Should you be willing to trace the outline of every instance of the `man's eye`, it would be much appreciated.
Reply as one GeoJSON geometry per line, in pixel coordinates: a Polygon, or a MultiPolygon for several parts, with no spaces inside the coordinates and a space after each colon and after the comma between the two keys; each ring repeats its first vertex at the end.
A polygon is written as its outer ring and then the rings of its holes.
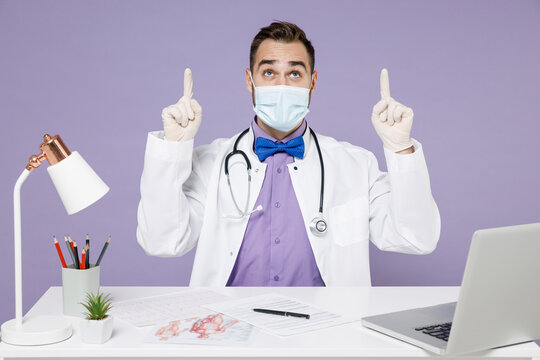
{"type": "Polygon", "coordinates": [[[291,74],[291,77],[296,78],[300,77],[300,73],[295,71],[294,70],[291,74]]]}
{"type": "Polygon", "coordinates": [[[264,73],[264,76],[271,77],[273,74],[274,73],[270,70],[266,70],[264,73]]]}

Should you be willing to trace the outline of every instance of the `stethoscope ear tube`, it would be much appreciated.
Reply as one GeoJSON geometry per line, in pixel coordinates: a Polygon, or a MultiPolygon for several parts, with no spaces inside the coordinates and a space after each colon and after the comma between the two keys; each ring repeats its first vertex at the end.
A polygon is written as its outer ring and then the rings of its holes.
{"type": "Polygon", "coordinates": [[[248,172],[251,170],[251,164],[246,154],[241,150],[234,149],[233,151],[228,154],[227,155],[225,159],[225,167],[224,165],[225,171],[225,173],[228,177],[229,173],[229,168],[228,163],[229,165],[229,160],[232,156],[236,155],[240,155],[244,157],[247,166],[248,172]]]}
{"type": "Polygon", "coordinates": [[[324,183],[325,177],[324,164],[319,144],[318,139],[313,130],[310,127],[310,132],[314,140],[317,149],[320,162],[321,172],[321,179],[320,196],[319,211],[319,215],[322,219],[323,210],[324,192],[324,183]]]}
{"type": "MultiPolygon", "coordinates": [[[[232,200],[240,215],[237,219],[242,219],[257,210],[252,211],[248,213],[248,208],[250,200],[251,176],[251,163],[245,153],[237,148],[240,139],[249,131],[249,127],[241,133],[236,140],[233,147],[233,151],[228,154],[225,158],[225,162],[224,167],[226,177],[232,200]],[[235,198],[230,181],[229,170],[229,162],[230,158],[235,155],[241,155],[244,159],[246,163],[248,179],[248,192],[244,211],[241,210],[235,198]]],[[[224,215],[224,217],[231,218],[235,218],[237,217],[224,215]]]]}
{"type": "Polygon", "coordinates": [[[241,150],[235,149],[226,156],[225,161],[225,172],[227,179],[228,186],[230,191],[231,197],[235,206],[242,217],[248,216],[248,208],[250,200],[251,176],[251,164],[245,153],[241,150]],[[246,202],[244,210],[242,211],[239,206],[235,198],[230,181],[229,170],[229,159],[235,155],[239,155],[243,156],[246,162],[247,169],[248,183],[248,190],[246,202]]]}

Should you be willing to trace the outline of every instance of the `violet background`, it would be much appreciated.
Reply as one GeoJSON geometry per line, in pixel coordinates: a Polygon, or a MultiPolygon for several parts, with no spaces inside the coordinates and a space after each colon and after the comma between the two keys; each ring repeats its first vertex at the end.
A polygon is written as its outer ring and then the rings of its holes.
{"type": "Polygon", "coordinates": [[[60,264],[50,238],[67,234],[80,241],[89,232],[95,250],[112,234],[112,241],[101,267],[102,285],[188,285],[194,251],[181,258],[147,257],[136,241],[136,214],[147,131],[161,129],[160,109],[178,100],[183,90],[183,70],[189,66],[193,70],[195,98],[204,106],[203,122],[195,142],[202,145],[218,137],[228,137],[249,126],[253,112],[244,77],[251,40],[260,28],[277,19],[294,22],[304,29],[315,48],[319,80],[308,119],[314,130],[374,151],[382,168],[386,168],[381,143],[370,123],[371,108],[379,100],[379,74],[382,67],[388,67],[392,97],[415,110],[413,136],[423,144],[435,198],[442,216],[442,234],[436,251],[426,257],[386,253],[371,247],[372,285],[459,285],[474,229],[539,221],[540,173],[537,157],[538,150],[540,87],[540,1],[266,1],[5,1],[0,1],[0,119],[4,133],[0,193],[0,323],[14,317],[13,222],[12,190],[30,155],[38,153],[43,134],[60,134],[72,150],[78,150],[112,189],[100,202],[77,214],[68,217],[44,167],[37,169],[22,186],[24,312],[52,285],[61,285],[60,264]]]}

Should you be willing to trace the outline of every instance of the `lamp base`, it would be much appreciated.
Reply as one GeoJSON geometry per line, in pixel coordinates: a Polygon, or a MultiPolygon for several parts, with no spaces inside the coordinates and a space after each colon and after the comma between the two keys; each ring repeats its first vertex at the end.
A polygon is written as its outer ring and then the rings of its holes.
{"type": "Polygon", "coordinates": [[[71,321],[64,317],[60,316],[52,316],[46,315],[24,318],[22,327],[17,327],[16,319],[9,320],[1,325],[1,340],[6,343],[16,345],[41,345],[55,343],[63,341],[69,338],[72,334],[72,328],[71,321]]]}

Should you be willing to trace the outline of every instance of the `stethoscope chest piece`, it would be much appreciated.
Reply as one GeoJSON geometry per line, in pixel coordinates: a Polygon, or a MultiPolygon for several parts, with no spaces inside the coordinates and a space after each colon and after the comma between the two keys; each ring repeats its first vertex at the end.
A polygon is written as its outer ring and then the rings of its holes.
{"type": "Polygon", "coordinates": [[[327,223],[320,215],[312,220],[310,227],[311,232],[316,236],[323,236],[326,234],[327,228],[327,223]]]}

